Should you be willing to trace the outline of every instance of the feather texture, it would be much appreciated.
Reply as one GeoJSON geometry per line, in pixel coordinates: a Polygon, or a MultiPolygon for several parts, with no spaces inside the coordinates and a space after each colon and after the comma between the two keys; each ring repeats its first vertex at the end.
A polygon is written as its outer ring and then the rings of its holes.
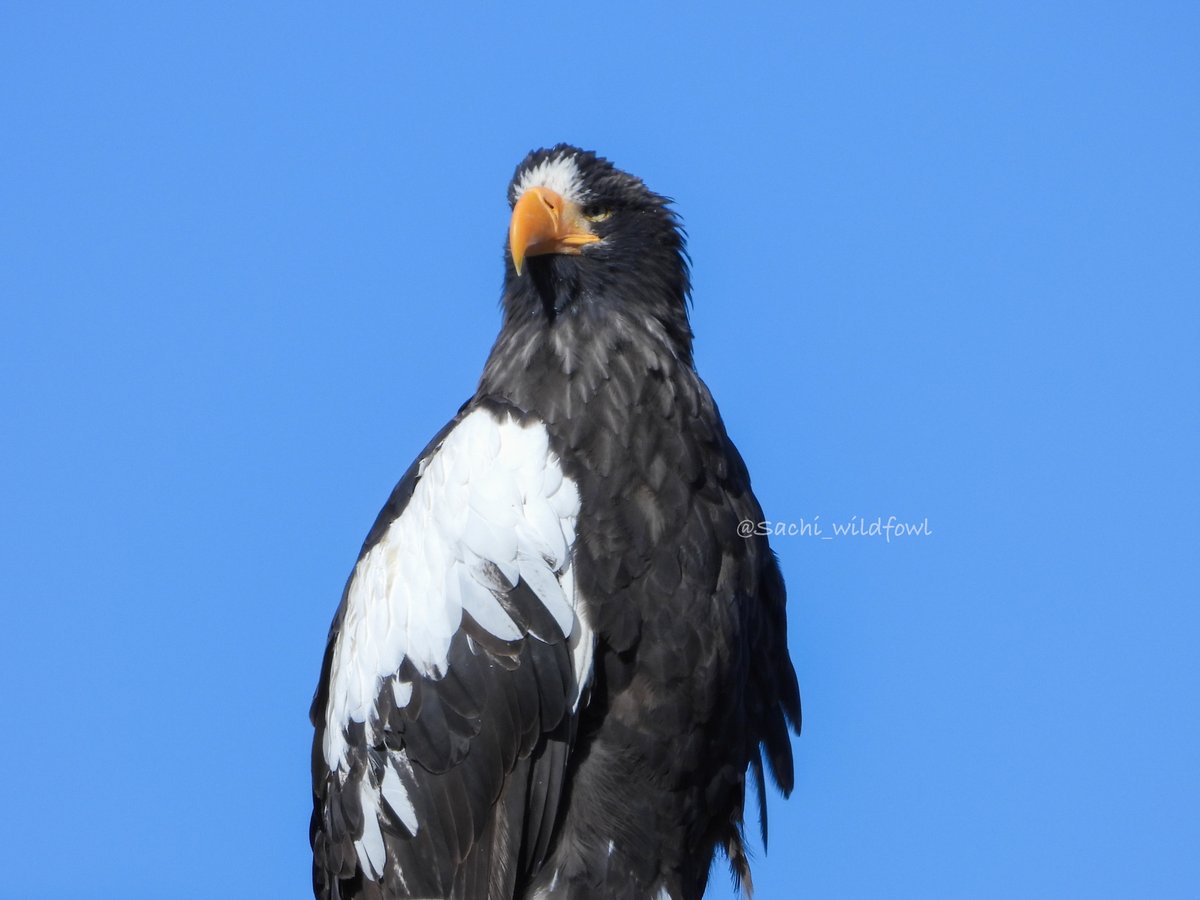
{"type": "Polygon", "coordinates": [[[764,519],[745,467],[693,362],[688,306],[690,284],[682,231],[665,199],[593,154],[562,145],[530,154],[509,184],[510,203],[533,187],[548,188],[586,211],[593,239],[576,254],[530,253],[523,274],[506,264],[503,324],[476,393],[403,476],[368,536],[334,622],[314,703],[314,887],[319,898],[611,898],[700,900],[716,853],[723,852],[747,894],[752,887],[742,828],[748,770],[757,789],[766,842],[765,772],[786,795],[794,783],[790,732],[800,730],[800,696],[788,654],[784,582],[765,536],[739,537],[738,522],[764,519]]]}

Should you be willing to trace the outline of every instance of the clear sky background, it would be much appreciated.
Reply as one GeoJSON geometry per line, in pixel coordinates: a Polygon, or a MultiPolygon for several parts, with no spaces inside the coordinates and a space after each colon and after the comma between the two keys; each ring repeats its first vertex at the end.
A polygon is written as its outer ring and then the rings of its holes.
{"type": "MultiPolygon", "coordinates": [[[[771,852],[756,851],[757,897],[1194,896],[1200,881],[1197,558],[1200,241],[1200,13],[1195,3],[849,4],[497,4],[489,10],[434,4],[23,3],[0,10],[0,529],[5,648],[0,660],[4,763],[0,896],[16,898],[304,897],[309,888],[309,706],[328,624],[361,541],[397,477],[473,389],[497,327],[508,177],[529,148],[565,140],[596,149],[676,200],[692,239],[698,365],[750,467],[767,516],[782,522],[927,521],[932,535],[899,539],[795,536],[774,541],[790,586],[790,639],[806,710],[793,799],[771,798],[771,852]]],[[[709,896],[734,896],[722,868],[709,896]]]]}

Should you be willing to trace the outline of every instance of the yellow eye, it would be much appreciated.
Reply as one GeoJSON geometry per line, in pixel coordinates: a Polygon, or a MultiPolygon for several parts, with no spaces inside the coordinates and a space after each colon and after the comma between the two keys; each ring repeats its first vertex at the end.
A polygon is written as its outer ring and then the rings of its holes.
{"type": "Polygon", "coordinates": [[[584,213],[584,218],[593,223],[599,223],[608,220],[612,215],[611,209],[599,209],[584,213]]]}

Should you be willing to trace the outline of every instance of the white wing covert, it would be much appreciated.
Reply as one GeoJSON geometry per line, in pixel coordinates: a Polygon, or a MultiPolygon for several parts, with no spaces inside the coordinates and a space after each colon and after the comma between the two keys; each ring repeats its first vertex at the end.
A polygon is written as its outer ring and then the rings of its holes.
{"type": "Polygon", "coordinates": [[[580,501],[576,485],[563,471],[542,424],[495,403],[463,410],[401,480],[367,540],[334,622],[313,712],[317,733],[313,764],[318,796],[312,824],[315,851],[335,878],[326,888],[336,898],[340,879],[351,879],[367,896],[372,882],[401,896],[487,896],[494,881],[518,878],[516,868],[491,862],[520,857],[524,866],[536,865],[550,841],[576,714],[590,679],[593,638],[575,588],[571,556],[580,501]]]}

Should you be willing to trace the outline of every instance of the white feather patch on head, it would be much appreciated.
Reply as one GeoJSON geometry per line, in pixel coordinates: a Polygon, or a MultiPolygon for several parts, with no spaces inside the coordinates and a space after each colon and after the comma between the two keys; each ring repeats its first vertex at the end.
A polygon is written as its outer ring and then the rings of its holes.
{"type": "Polygon", "coordinates": [[[574,154],[551,156],[524,172],[516,183],[512,199],[514,203],[531,187],[543,187],[554,191],[565,199],[578,205],[583,205],[588,195],[583,183],[574,154]]]}

